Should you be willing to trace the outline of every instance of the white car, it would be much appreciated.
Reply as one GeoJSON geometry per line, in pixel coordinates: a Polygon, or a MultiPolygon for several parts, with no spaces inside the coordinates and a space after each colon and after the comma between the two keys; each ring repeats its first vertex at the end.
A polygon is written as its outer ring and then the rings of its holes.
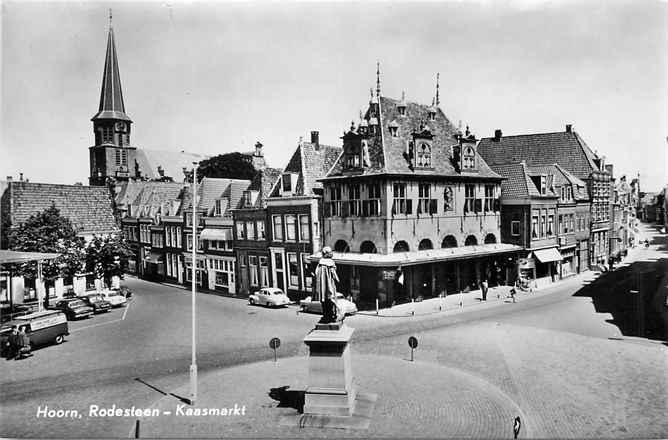
{"type": "MultiPolygon", "coordinates": [[[[350,301],[341,293],[337,292],[336,295],[336,301],[337,308],[341,311],[346,315],[352,315],[357,313],[358,309],[354,302],[350,301]]],[[[310,296],[300,301],[300,308],[302,312],[322,313],[322,305],[320,301],[313,301],[310,296]]]]}
{"type": "Polygon", "coordinates": [[[104,290],[99,293],[106,301],[110,303],[112,307],[122,307],[127,303],[127,299],[121,294],[117,291],[113,290],[104,290]]]}
{"type": "Polygon", "coordinates": [[[249,303],[252,305],[264,305],[268,307],[274,307],[287,305],[291,302],[288,297],[281,289],[275,288],[264,288],[249,296],[249,303]]]}

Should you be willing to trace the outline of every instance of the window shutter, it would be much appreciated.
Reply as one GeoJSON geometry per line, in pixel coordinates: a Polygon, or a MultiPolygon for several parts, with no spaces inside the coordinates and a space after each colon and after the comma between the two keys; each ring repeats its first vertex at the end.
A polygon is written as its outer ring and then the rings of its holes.
{"type": "Polygon", "coordinates": [[[341,217],[348,217],[349,215],[349,205],[346,203],[342,203],[341,206],[341,217]]]}

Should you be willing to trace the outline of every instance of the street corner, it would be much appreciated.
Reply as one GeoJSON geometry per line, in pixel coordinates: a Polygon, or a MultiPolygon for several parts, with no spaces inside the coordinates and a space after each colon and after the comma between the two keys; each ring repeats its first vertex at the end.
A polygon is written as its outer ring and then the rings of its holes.
{"type": "MultiPolygon", "coordinates": [[[[352,361],[355,387],[365,395],[374,394],[376,399],[368,429],[355,430],[300,428],[298,423],[286,424],[285,419],[300,419],[303,408],[309,358],[301,357],[279,359],[278,363],[263,362],[211,372],[200,377],[200,392],[196,405],[187,405],[177,397],[188,393],[187,385],[150,407],[161,415],[137,418],[141,437],[239,437],[310,438],[339,436],[468,437],[488,438],[512,435],[512,425],[515,417],[526,418],[519,406],[512,398],[484,379],[464,371],[425,362],[410,362],[403,359],[371,355],[353,355],[352,361]]],[[[133,425],[131,435],[138,426],[133,425]]],[[[529,432],[525,426],[523,436],[529,432]]]]}

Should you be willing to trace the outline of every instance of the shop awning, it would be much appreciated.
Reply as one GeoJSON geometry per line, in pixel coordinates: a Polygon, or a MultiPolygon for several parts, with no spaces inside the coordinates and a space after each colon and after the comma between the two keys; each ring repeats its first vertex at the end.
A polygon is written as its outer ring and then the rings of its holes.
{"type": "Polygon", "coordinates": [[[50,260],[57,258],[60,255],[56,253],[46,253],[28,252],[18,251],[4,250],[0,250],[0,264],[19,263],[23,263],[31,261],[50,260]]]}
{"type": "Polygon", "coordinates": [[[535,257],[539,262],[544,263],[556,261],[562,261],[562,256],[556,248],[547,248],[549,249],[534,250],[533,253],[535,257]]]}
{"type": "MultiPolygon", "coordinates": [[[[349,252],[345,253],[333,252],[333,260],[338,264],[379,267],[404,265],[404,266],[438,262],[443,261],[450,261],[489,256],[512,252],[518,252],[522,250],[522,247],[510,244],[500,243],[495,244],[487,244],[471,246],[464,246],[453,248],[443,248],[386,254],[356,253],[349,252]]],[[[315,262],[319,261],[322,253],[318,253],[310,256],[309,260],[315,262]]]]}
{"type": "Polygon", "coordinates": [[[231,229],[227,228],[223,229],[214,229],[208,228],[201,231],[200,239],[205,240],[232,241],[231,234],[231,229]]]}

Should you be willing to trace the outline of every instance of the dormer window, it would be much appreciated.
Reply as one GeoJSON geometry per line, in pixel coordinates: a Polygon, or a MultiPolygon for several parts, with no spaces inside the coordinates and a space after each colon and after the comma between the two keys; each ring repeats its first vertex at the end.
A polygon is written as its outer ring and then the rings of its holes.
{"type": "Polygon", "coordinates": [[[431,108],[428,113],[428,117],[430,121],[435,121],[436,117],[436,113],[435,109],[431,108]]]}
{"type": "Polygon", "coordinates": [[[388,127],[391,135],[393,137],[398,137],[398,124],[396,121],[392,121],[389,125],[388,127]]]}
{"type": "Polygon", "coordinates": [[[541,195],[547,195],[547,176],[543,175],[541,175],[540,178],[540,191],[541,195]]]}
{"type": "Polygon", "coordinates": [[[420,143],[417,149],[416,166],[424,168],[431,167],[431,147],[426,143],[420,143]]]}
{"type": "Polygon", "coordinates": [[[401,116],[405,116],[406,112],[406,106],[404,105],[400,105],[397,107],[398,113],[401,116]]]}
{"type": "Polygon", "coordinates": [[[285,192],[291,192],[292,190],[292,182],[291,175],[286,173],[287,174],[283,174],[282,179],[282,191],[285,192]]]}
{"type": "Polygon", "coordinates": [[[360,150],[359,146],[353,145],[349,145],[347,151],[345,158],[345,168],[359,168],[361,165],[360,154],[360,150]]]}
{"type": "Polygon", "coordinates": [[[467,146],[463,148],[462,161],[462,170],[468,170],[475,169],[475,149],[471,146],[467,146]]]}
{"type": "MultiPolygon", "coordinates": [[[[252,206],[252,192],[249,190],[247,190],[243,192],[243,202],[245,207],[249,207],[252,206]]],[[[217,210],[220,201],[219,199],[216,204],[217,210]]],[[[219,215],[221,214],[217,214],[215,215],[219,215]]]]}

